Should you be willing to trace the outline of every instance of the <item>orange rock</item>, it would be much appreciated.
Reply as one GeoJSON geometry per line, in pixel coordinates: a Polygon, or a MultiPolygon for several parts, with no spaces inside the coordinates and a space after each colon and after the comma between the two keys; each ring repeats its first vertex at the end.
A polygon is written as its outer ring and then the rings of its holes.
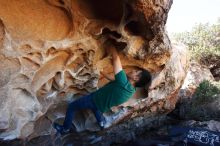
{"type": "MultiPolygon", "coordinates": [[[[138,90],[132,99],[120,107],[115,107],[116,117],[113,124],[134,117],[153,113],[148,113],[151,109],[157,114],[161,112],[165,113],[172,109],[176,99],[174,93],[179,90],[185,75],[187,63],[186,52],[183,47],[172,46],[168,37],[165,31],[165,24],[172,0],[161,1],[153,0],[144,0],[140,1],[136,0],[131,3],[115,0],[34,0],[0,0],[0,58],[1,62],[0,69],[0,103],[5,103],[0,105],[0,123],[3,123],[1,128],[8,131],[0,134],[0,138],[10,139],[22,137],[32,137],[40,135],[45,132],[37,120],[49,111],[52,116],[60,119],[60,115],[64,115],[64,111],[67,101],[74,100],[80,96],[87,94],[108,83],[100,74],[100,70],[112,76],[114,76],[110,58],[107,48],[102,44],[110,37],[115,40],[114,44],[119,51],[119,55],[123,66],[126,72],[138,67],[147,69],[154,75],[152,85],[147,97],[147,91],[138,90]],[[171,99],[171,94],[173,99],[166,104],[164,101],[171,99]],[[36,130],[32,136],[34,128],[36,130]]],[[[94,117],[88,112],[81,115],[84,118],[85,126],[79,130],[91,129],[95,126],[95,122],[90,123],[94,117]]]]}
{"type": "Polygon", "coordinates": [[[12,36],[19,39],[25,39],[48,40],[60,40],[65,38],[70,33],[71,29],[71,23],[72,23],[65,11],[60,8],[51,5],[44,0],[25,0],[21,1],[13,0],[10,1],[0,0],[0,18],[7,29],[12,36]]]}

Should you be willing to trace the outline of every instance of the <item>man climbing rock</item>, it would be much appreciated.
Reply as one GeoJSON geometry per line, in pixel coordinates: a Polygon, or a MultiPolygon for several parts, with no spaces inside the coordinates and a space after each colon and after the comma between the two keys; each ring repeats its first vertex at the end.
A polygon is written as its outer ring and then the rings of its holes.
{"type": "Polygon", "coordinates": [[[68,133],[71,127],[73,118],[74,118],[75,112],[79,110],[88,109],[92,110],[96,118],[97,122],[101,129],[105,128],[106,126],[106,121],[103,115],[103,113],[109,111],[113,106],[117,106],[127,101],[132,97],[136,90],[135,87],[143,87],[146,85],[151,83],[151,76],[149,72],[147,70],[139,68],[133,70],[126,75],[125,71],[122,69],[122,65],[119,57],[118,52],[114,46],[108,43],[108,47],[106,47],[107,51],[109,52],[112,57],[113,68],[115,76],[115,79],[111,81],[107,84],[96,91],[88,95],[84,96],[77,100],[70,103],[67,108],[66,115],[63,125],[60,125],[56,123],[53,124],[54,128],[60,133],[63,134],[68,133]]]}

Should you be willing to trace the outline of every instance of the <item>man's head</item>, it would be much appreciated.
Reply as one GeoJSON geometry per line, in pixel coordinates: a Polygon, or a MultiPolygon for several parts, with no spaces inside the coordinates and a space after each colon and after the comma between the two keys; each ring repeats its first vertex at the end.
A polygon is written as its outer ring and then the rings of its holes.
{"type": "Polygon", "coordinates": [[[136,68],[138,69],[135,69],[128,73],[127,75],[129,79],[130,80],[132,81],[134,86],[137,87],[141,87],[150,86],[152,78],[150,73],[148,73],[150,72],[146,70],[141,68],[136,68]]]}

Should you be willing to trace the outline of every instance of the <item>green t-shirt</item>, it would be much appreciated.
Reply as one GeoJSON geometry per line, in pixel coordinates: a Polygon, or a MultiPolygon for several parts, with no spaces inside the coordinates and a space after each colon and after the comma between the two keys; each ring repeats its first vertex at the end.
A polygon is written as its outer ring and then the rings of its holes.
{"type": "Polygon", "coordinates": [[[134,94],[136,90],[135,89],[128,80],[124,70],[121,70],[120,72],[115,75],[115,80],[110,82],[98,90],[93,93],[93,101],[94,103],[101,112],[105,112],[110,110],[111,107],[119,105],[125,102],[134,94]]]}

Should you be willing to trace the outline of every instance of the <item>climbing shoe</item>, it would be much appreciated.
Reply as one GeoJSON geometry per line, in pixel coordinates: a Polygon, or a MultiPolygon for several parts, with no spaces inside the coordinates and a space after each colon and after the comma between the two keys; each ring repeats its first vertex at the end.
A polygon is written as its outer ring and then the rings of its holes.
{"type": "Polygon", "coordinates": [[[61,125],[57,123],[54,123],[53,126],[57,131],[59,133],[62,135],[67,134],[70,132],[70,129],[63,129],[65,128],[61,125]]]}

